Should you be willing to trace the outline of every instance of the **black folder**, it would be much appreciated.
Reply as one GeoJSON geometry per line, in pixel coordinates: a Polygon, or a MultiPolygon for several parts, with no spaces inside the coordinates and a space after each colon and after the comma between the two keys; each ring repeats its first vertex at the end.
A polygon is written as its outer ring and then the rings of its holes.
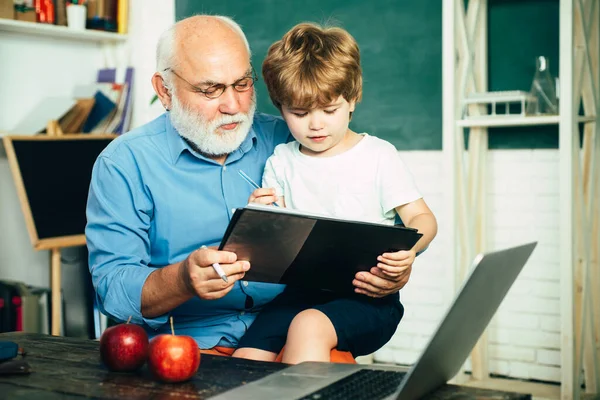
{"type": "Polygon", "coordinates": [[[243,280],[285,284],[292,286],[333,291],[343,293],[351,293],[355,290],[352,282],[357,271],[368,271],[377,264],[377,257],[385,252],[411,249],[422,235],[412,228],[338,219],[303,213],[278,207],[250,204],[244,208],[236,209],[218,249],[236,253],[239,260],[248,260],[251,264],[251,268],[246,274],[243,280]]]}

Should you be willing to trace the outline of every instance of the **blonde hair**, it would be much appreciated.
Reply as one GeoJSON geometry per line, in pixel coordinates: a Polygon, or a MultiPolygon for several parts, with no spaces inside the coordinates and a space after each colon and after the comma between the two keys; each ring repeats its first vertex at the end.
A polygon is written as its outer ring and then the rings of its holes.
{"type": "Polygon", "coordinates": [[[301,23],[294,27],[270,47],[262,67],[262,73],[272,102],[280,110],[283,105],[295,108],[307,109],[326,106],[341,96],[347,101],[359,102],[362,96],[362,77],[359,48],[355,40],[346,30],[335,27],[324,27],[311,23],[301,23]]]}

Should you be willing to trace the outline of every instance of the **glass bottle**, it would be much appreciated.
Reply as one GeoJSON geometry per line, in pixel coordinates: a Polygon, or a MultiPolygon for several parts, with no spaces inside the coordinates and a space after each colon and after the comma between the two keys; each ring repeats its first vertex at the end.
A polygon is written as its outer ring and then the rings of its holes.
{"type": "Polygon", "coordinates": [[[555,88],[555,82],[550,74],[548,60],[545,56],[539,56],[536,61],[536,70],[531,87],[530,94],[531,99],[528,102],[526,112],[529,115],[558,115],[558,101],[555,88]]]}

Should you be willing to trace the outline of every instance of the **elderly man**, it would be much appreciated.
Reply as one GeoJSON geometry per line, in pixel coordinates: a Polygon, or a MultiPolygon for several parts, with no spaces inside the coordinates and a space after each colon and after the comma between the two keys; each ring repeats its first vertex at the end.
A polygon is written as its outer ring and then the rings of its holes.
{"type": "MultiPolygon", "coordinates": [[[[282,291],[281,285],[242,281],[244,274],[251,266],[245,261],[238,261],[233,253],[204,248],[218,245],[230,219],[233,208],[245,206],[253,189],[239,176],[240,169],[260,183],[265,163],[276,145],[289,140],[289,130],[281,119],[255,112],[256,96],[254,91],[255,73],[251,64],[249,44],[239,26],[229,18],[216,16],[196,16],[178,22],[160,38],[157,50],[157,71],[151,80],[155,90],[167,112],[155,120],[113,141],[99,157],[94,166],[88,201],[86,234],[90,257],[89,266],[102,311],[120,322],[129,319],[145,327],[151,335],[168,332],[167,318],[173,317],[177,333],[193,336],[203,350],[219,346],[234,348],[263,305],[282,291]],[[228,283],[221,280],[210,265],[218,261],[228,277],[228,283]]],[[[371,273],[358,273],[356,286],[377,297],[398,291],[405,283],[386,279],[375,267],[371,273]]]]}

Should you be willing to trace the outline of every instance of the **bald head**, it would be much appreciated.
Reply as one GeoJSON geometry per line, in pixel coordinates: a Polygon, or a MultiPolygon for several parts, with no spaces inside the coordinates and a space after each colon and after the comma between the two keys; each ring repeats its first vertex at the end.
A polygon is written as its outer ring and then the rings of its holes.
{"type": "Polygon", "coordinates": [[[229,17],[219,16],[198,15],[184,19],[176,23],[160,36],[157,47],[157,72],[161,73],[168,68],[178,68],[184,64],[198,64],[204,57],[208,57],[224,50],[240,52],[249,60],[251,55],[249,45],[245,36],[239,25],[229,17]]]}

